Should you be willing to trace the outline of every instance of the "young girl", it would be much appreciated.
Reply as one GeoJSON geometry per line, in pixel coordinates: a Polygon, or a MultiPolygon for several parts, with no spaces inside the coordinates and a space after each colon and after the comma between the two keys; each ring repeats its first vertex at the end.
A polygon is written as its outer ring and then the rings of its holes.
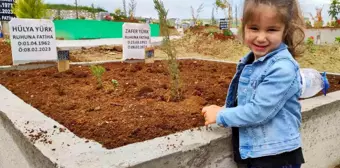
{"type": "Polygon", "coordinates": [[[297,46],[303,41],[304,37],[303,27],[304,23],[299,8],[297,0],[245,0],[244,7],[242,25],[242,33],[244,42],[252,51],[241,59],[237,67],[237,71],[230,85],[225,106],[221,107],[215,105],[204,107],[201,112],[205,117],[206,121],[205,125],[216,123],[221,126],[228,127],[232,127],[233,138],[232,139],[234,150],[234,160],[239,164],[245,164],[250,168],[300,168],[304,161],[301,145],[301,138],[299,130],[301,122],[301,109],[299,101],[299,97],[301,93],[301,82],[299,72],[299,65],[294,59],[297,54],[297,46]]]}

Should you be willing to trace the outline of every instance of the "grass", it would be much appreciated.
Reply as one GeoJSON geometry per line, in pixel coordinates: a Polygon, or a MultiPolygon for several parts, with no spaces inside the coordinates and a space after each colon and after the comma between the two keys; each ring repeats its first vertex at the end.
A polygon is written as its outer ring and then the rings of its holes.
{"type": "Polygon", "coordinates": [[[331,45],[319,45],[321,46],[316,45],[314,46],[315,48],[314,52],[313,52],[306,50],[305,51],[302,57],[298,58],[297,59],[301,67],[312,67],[320,71],[336,72],[340,72],[340,45],[338,44],[335,44],[331,45]]]}
{"type": "MultiPolygon", "coordinates": [[[[216,40],[211,36],[197,35],[191,32],[187,32],[182,39],[172,40],[177,52],[177,56],[182,58],[186,57],[207,58],[225,60],[237,62],[239,61],[239,59],[249,52],[249,49],[238,40],[234,40],[222,41],[216,40]]],[[[314,45],[313,50],[308,50],[307,45],[303,47],[305,51],[302,56],[297,59],[301,67],[304,68],[309,67],[314,68],[320,71],[336,72],[340,72],[340,44],[334,44],[332,45],[314,45]]],[[[71,57],[76,58],[80,61],[110,60],[121,59],[121,52],[114,52],[114,53],[110,50],[84,50],[84,51],[71,52],[71,57]]],[[[167,58],[167,55],[156,46],[155,55],[156,58],[167,58]]],[[[78,60],[73,59],[74,62],[78,60]]]]}
{"type": "MultiPolygon", "coordinates": [[[[216,40],[211,36],[207,37],[202,35],[196,35],[189,32],[181,39],[175,41],[176,47],[179,52],[178,56],[187,53],[197,53],[206,57],[225,60],[237,62],[242,57],[250,51],[249,49],[238,40],[234,40],[220,41],[216,40]]],[[[321,71],[336,72],[340,72],[340,44],[334,44],[330,45],[314,45],[314,51],[308,50],[306,46],[301,46],[304,50],[303,55],[297,58],[297,60],[302,68],[311,67],[321,71]]]]}

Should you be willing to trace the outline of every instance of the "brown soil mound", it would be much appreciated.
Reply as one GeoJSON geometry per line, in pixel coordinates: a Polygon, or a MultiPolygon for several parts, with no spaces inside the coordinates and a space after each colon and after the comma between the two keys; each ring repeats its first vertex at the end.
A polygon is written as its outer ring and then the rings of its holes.
{"type": "MultiPolygon", "coordinates": [[[[116,63],[104,64],[106,71],[103,76],[103,89],[98,89],[95,77],[91,73],[88,66],[72,66],[70,70],[59,74],[55,67],[37,70],[19,71],[0,71],[0,83],[6,87],[23,100],[66,127],[78,136],[97,141],[105,147],[110,149],[133,143],[147,140],[204,125],[204,120],[200,113],[203,106],[211,104],[224,105],[225,98],[230,81],[235,72],[235,64],[201,61],[184,60],[180,62],[180,75],[182,79],[182,89],[184,100],[177,102],[169,102],[169,96],[170,88],[169,73],[166,62],[157,61],[153,64],[135,63],[116,63]],[[112,79],[118,80],[119,85],[115,90],[112,79]]],[[[331,83],[331,91],[340,90],[340,77],[328,76],[331,83]]]]}
{"type": "Polygon", "coordinates": [[[12,54],[10,45],[6,43],[2,40],[0,38],[0,65],[10,65],[14,64],[12,62],[12,54]]]}

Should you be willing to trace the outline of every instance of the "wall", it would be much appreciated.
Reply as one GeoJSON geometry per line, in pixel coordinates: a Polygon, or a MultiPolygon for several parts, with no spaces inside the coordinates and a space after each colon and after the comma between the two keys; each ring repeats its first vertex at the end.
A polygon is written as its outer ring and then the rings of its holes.
{"type": "MultiPolygon", "coordinates": [[[[57,39],[58,38],[64,38],[65,40],[88,39],[112,38],[122,38],[122,28],[123,22],[102,21],[92,20],[56,20],[54,21],[56,32],[57,39]]],[[[152,37],[156,37],[159,36],[160,29],[158,24],[150,24],[151,34],[152,37]]]]}
{"type": "MultiPolygon", "coordinates": [[[[64,19],[75,19],[76,17],[76,11],[74,10],[60,10],[60,17],[64,19]]],[[[85,10],[79,10],[78,13],[78,17],[81,17],[82,16],[88,19],[92,19],[93,18],[93,14],[92,13],[85,10]]],[[[50,16],[54,18],[58,16],[58,10],[53,9],[49,9],[49,13],[52,15],[50,16]]],[[[98,14],[99,13],[95,13],[95,18],[97,18],[98,14]]]]}
{"type": "MultiPolygon", "coordinates": [[[[237,168],[232,159],[230,128],[222,128],[215,125],[197,128],[142,142],[128,145],[118,148],[110,150],[105,150],[99,143],[92,141],[86,142],[86,139],[80,138],[76,136],[68,130],[64,132],[58,132],[59,128],[64,128],[60,124],[44,115],[36,109],[24,102],[0,84],[0,132],[2,136],[0,138],[0,151],[11,151],[0,154],[0,167],[16,167],[20,165],[28,164],[27,167],[55,167],[74,168],[81,167],[94,168],[98,167],[123,168],[127,167],[142,168],[170,168],[174,167],[187,168],[237,168]],[[52,144],[48,144],[38,141],[34,143],[29,141],[30,134],[28,130],[36,130],[41,129],[45,131],[47,140],[51,140],[52,144]]],[[[303,146],[306,163],[302,168],[334,168],[335,165],[340,164],[340,90],[327,95],[301,101],[302,107],[303,124],[301,128],[303,140],[303,146]]]]}
{"type": "Polygon", "coordinates": [[[322,28],[324,29],[306,29],[305,33],[306,37],[305,39],[306,39],[311,36],[314,36],[315,42],[316,40],[318,35],[320,35],[320,38],[321,44],[326,44],[324,43],[333,44],[335,41],[335,37],[340,37],[340,28],[334,29],[326,28],[322,28]]]}
{"type": "Polygon", "coordinates": [[[15,168],[13,167],[22,168],[51,168],[55,167],[53,163],[43,155],[42,155],[38,148],[34,147],[23,135],[20,131],[15,128],[11,120],[10,121],[4,113],[0,111],[0,151],[0,166],[2,168],[15,168]]]}

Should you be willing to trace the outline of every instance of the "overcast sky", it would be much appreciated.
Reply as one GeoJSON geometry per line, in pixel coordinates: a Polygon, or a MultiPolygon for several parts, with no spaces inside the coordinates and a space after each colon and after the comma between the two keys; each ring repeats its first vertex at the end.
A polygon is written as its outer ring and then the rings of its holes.
{"type": "MultiPolygon", "coordinates": [[[[196,10],[200,4],[204,3],[204,8],[201,14],[200,13],[200,18],[211,18],[212,9],[214,0],[163,0],[165,6],[169,11],[168,18],[191,18],[191,13],[190,6],[193,6],[196,10]]],[[[309,17],[308,12],[312,12],[313,15],[315,15],[315,7],[322,7],[322,5],[325,5],[323,9],[323,16],[327,22],[329,17],[328,14],[329,5],[331,0],[299,0],[303,9],[305,15],[309,17]]],[[[93,2],[96,7],[100,7],[112,12],[117,8],[122,8],[122,0],[78,0],[78,4],[81,5],[90,6],[93,2]]],[[[153,0],[136,0],[137,4],[136,11],[136,15],[144,17],[151,17],[156,18],[157,14],[153,6],[153,0]]],[[[235,7],[238,6],[238,13],[239,13],[238,17],[240,17],[241,9],[243,0],[230,0],[234,7],[233,12],[235,12],[235,7]]],[[[53,3],[74,4],[75,0],[45,0],[46,3],[53,3]]],[[[219,18],[224,16],[222,11],[215,13],[215,18],[219,18]]],[[[130,0],[126,0],[127,4],[131,1],[130,0]]],[[[232,15],[235,16],[235,13],[232,15]]]]}

